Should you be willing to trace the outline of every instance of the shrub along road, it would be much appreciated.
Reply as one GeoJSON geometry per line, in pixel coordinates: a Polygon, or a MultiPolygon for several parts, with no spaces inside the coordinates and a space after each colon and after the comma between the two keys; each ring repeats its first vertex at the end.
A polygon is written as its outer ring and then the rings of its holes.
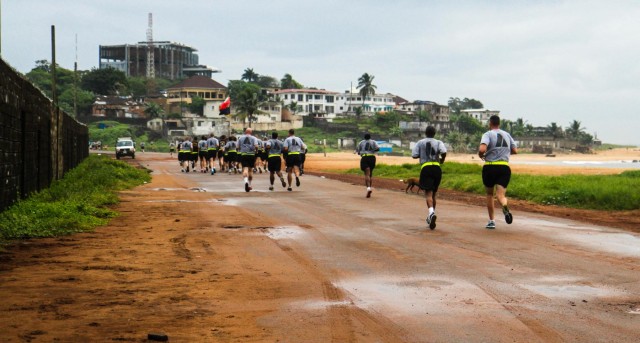
{"type": "Polygon", "coordinates": [[[485,230],[486,211],[482,206],[442,200],[438,204],[438,225],[435,231],[426,230],[423,198],[377,188],[371,199],[365,199],[364,187],[313,176],[303,176],[302,186],[289,193],[280,187],[269,193],[266,174],[256,175],[253,192],[245,194],[240,176],[180,173],[176,160],[160,154],[138,154],[135,159],[154,171],[152,183],[121,193],[122,202],[115,209],[123,214],[93,232],[57,238],[17,242],[0,256],[0,330],[3,342],[42,341],[144,341],[151,332],[166,333],[172,342],[241,341],[340,342],[525,341],[529,342],[592,341],[635,342],[640,332],[637,323],[640,313],[640,282],[637,277],[640,266],[640,236],[636,233],[516,210],[512,226],[499,219],[497,230],[485,230]]]}

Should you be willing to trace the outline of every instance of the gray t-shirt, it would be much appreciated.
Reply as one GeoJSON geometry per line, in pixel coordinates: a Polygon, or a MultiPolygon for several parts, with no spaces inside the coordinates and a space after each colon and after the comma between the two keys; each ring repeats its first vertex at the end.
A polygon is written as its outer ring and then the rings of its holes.
{"type": "Polygon", "coordinates": [[[198,143],[198,145],[199,151],[203,151],[207,149],[208,147],[207,140],[200,140],[198,143]]]}
{"type": "Polygon", "coordinates": [[[209,137],[207,140],[208,149],[213,150],[217,150],[219,147],[219,142],[217,138],[213,137],[209,137]]]}
{"type": "Polygon", "coordinates": [[[277,139],[271,139],[266,142],[266,146],[269,150],[268,152],[269,156],[274,155],[279,155],[282,153],[283,147],[283,142],[277,139]]]}
{"type": "Polygon", "coordinates": [[[300,138],[295,136],[291,136],[284,140],[284,147],[287,148],[287,152],[290,153],[299,153],[306,149],[307,148],[306,146],[300,138]]]}
{"type": "Polygon", "coordinates": [[[498,129],[494,129],[483,134],[481,141],[481,144],[487,144],[487,150],[485,154],[485,161],[489,162],[504,161],[508,162],[511,152],[512,147],[517,147],[515,142],[508,132],[498,129]]]}
{"type": "Polygon", "coordinates": [[[181,145],[181,150],[186,151],[191,151],[193,146],[191,141],[184,141],[181,145]]]}
{"type": "Polygon", "coordinates": [[[237,152],[237,142],[235,141],[228,141],[225,145],[224,147],[225,151],[230,152],[237,152]]]}
{"type": "Polygon", "coordinates": [[[379,151],[379,147],[376,141],[370,139],[368,140],[362,140],[358,145],[356,149],[356,152],[360,155],[369,154],[373,154],[377,151],[379,151]]]}
{"type": "Polygon", "coordinates": [[[256,147],[259,146],[259,141],[255,136],[249,135],[243,135],[238,138],[239,149],[239,153],[244,154],[255,154],[256,151],[256,147]]]}
{"type": "Polygon", "coordinates": [[[440,155],[447,152],[446,148],[443,142],[434,138],[424,138],[416,143],[412,151],[412,158],[420,158],[420,163],[422,164],[428,162],[440,162],[440,155]]]}

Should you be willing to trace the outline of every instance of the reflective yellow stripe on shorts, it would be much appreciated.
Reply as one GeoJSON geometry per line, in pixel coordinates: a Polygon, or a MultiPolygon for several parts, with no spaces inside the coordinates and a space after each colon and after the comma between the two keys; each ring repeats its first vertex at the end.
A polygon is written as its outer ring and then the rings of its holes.
{"type": "Polygon", "coordinates": [[[279,154],[271,154],[267,156],[270,158],[273,157],[278,157],[281,155],[279,154]]]}
{"type": "Polygon", "coordinates": [[[485,162],[485,165],[508,165],[508,162],[506,161],[489,161],[485,162]]]}
{"type": "Polygon", "coordinates": [[[438,162],[426,162],[421,165],[421,169],[425,167],[426,166],[440,166],[440,163],[438,162]]]}
{"type": "Polygon", "coordinates": [[[301,153],[299,152],[289,152],[288,155],[298,155],[301,153]]]}
{"type": "Polygon", "coordinates": [[[364,157],[371,156],[376,156],[373,154],[363,154],[360,156],[364,157]]]}

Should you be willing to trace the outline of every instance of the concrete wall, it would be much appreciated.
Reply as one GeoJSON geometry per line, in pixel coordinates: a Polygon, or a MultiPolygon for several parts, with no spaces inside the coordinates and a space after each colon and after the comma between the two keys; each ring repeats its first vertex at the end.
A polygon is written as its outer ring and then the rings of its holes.
{"type": "Polygon", "coordinates": [[[0,211],[8,207],[18,199],[48,187],[52,181],[63,177],[64,173],[74,167],[88,156],[88,128],[65,113],[53,107],[52,101],[48,98],[21,75],[0,59],[0,176],[0,211]]]}

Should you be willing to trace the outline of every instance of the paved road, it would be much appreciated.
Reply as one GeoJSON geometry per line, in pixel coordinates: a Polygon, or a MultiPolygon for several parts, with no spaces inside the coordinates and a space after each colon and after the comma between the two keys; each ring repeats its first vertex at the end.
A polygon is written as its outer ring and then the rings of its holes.
{"type": "MultiPolygon", "coordinates": [[[[306,318],[306,325],[318,324],[318,341],[524,342],[546,341],[605,342],[637,342],[640,336],[640,235],[605,227],[601,227],[534,214],[514,212],[514,224],[508,225],[499,217],[496,230],[485,230],[486,212],[485,208],[440,200],[438,204],[438,227],[433,231],[427,230],[425,222],[426,210],[422,197],[384,190],[375,190],[372,198],[366,200],[364,186],[347,184],[312,176],[303,176],[301,187],[289,193],[276,182],[276,191],[268,192],[268,176],[258,173],[253,184],[254,191],[245,194],[240,176],[180,173],[175,161],[149,161],[145,162],[158,174],[173,174],[181,180],[187,179],[228,205],[247,208],[263,217],[273,218],[281,225],[252,230],[238,228],[237,234],[246,236],[265,235],[285,254],[280,263],[298,265],[317,280],[323,295],[301,301],[299,297],[281,301],[263,321],[275,325],[284,325],[293,338],[298,330],[292,318],[306,318]],[[328,321],[330,330],[319,327],[328,321]]],[[[267,251],[251,251],[253,255],[271,254],[267,251]]],[[[297,275],[290,275],[293,284],[297,275]]]]}

